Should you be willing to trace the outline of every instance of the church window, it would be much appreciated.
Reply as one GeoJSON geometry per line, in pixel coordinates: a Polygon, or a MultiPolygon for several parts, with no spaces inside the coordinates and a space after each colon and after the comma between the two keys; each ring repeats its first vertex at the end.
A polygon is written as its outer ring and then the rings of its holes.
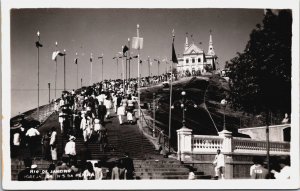
{"type": "Polygon", "coordinates": [[[198,58],[198,62],[200,63],[201,62],[201,58],[198,58]]]}
{"type": "Polygon", "coordinates": [[[189,59],[186,59],[186,63],[189,63],[189,59]]]}
{"type": "Polygon", "coordinates": [[[195,63],[195,58],[192,58],[192,63],[195,63]]]}

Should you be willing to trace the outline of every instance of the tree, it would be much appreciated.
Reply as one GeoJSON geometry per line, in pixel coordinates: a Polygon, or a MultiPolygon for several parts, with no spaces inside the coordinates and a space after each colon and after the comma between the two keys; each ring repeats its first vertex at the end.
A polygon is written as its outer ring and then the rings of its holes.
{"type": "Polygon", "coordinates": [[[230,83],[231,93],[230,97],[234,106],[241,108],[248,112],[257,113],[265,111],[270,111],[291,112],[291,59],[292,15],[290,10],[280,10],[277,15],[270,10],[267,10],[263,21],[263,25],[257,24],[255,29],[251,32],[249,40],[243,53],[237,53],[237,56],[227,62],[225,67],[230,71],[228,75],[230,79],[230,83]]]}

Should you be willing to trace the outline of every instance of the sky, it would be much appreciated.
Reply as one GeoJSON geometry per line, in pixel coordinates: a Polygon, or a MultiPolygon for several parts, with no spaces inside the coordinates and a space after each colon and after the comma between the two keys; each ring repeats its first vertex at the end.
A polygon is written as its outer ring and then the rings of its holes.
{"type": "MultiPolygon", "coordinates": [[[[152,61],[151,73],[155,75],[158,71],[157,63],[152,60],[156,58],[171,58],[172,30],[175,29],[175,49],[177,54],[182,55],[187,32],[189,37],[189,42],[194,42],[207,53],[209,37],[211,31],[215,51],[218,57],[219,68],[223,69],[225,62],[236,56],[236,53],[244,50],[250,34],[257,24],[262,22],[264,14],[264,9],[134,9],[13,9],[11,13],[11,76],[12,116],[37,107],[37,49],[34,44],[37,39],[37,31],[40,31],[40,41],[44,46],[39,49],[40,77],[40,105],[46,104],[48,100],[48,83],[52,84],[50,98],[54,100],[55,63],[51,58],[57,40],[59,51],[66,50],[66,88],[70,90],[77,88],[77,66],[73,63],[78,51],[78,85],[82,77],[84,86],[90,85],[90,54],[93,53],[93,82],[102,81],[101,60],[95,58],[104,54],[103,64],[104,72],[103,79],[110,79],[121,78],[121,59],[117,70],[116,60],[111,59],[120,51],[122,46],[128,44],[128,39],[136,36],[136,25],[140,24],[140,35],[144,40],[144,46],[140,53],[141,59],[146,60],[148,55],[152,61]]],[[[63,88],[63,58],[59,57],[57,61],[57,98],[63,88]]],[[[133,60],[131,64],[131,77],[137,77],[137,61],[133,60]]],[[[148,66],[144,60],[141,70],[142,76],[148,75],[148,66]]],[[[167,65],[163,62],[160,66],[160,73],[166,70],[167,65]]],[[[138,51],[131,49],[132,55],[136,55],[138,51]]]]}

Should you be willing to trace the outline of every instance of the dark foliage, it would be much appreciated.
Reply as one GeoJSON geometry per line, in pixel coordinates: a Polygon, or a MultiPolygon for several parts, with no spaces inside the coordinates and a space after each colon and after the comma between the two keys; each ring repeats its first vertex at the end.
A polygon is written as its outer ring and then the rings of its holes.
{"type": "Polygon", "coordinates": [[[239,53],[236,57],[227,62],[226,66],[230,71],[229,75],[230,79],[230,86],[231,90],[230,97],[233,105],[251,113],[258,113],[269,110],[283,113],[285,112],[290,113],[291,109],[291,57],[292,15],[290,10],[280,10],[277,15],[270,10],[267,10],[263,22],[262,26],[258,24],[255,29],[251,32],[249,40],[243,53],[239,53]]]}

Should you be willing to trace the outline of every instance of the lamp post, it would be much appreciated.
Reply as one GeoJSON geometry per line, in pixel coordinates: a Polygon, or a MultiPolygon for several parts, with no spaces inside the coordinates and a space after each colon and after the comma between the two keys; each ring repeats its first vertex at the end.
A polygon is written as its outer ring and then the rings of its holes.
{"type": "MultiPolygon", "coordinates": [[[[55,59],[55,100],[56,98],[56,91],[57,87],[56,89],[57,75],[57,56],[55,59]]],[[[55,45],[56,47],[56,51],[58,51],[57,46],[58,46],[58,42],[56,40],[55,45]]]]}
{"type": "MultiPolygon", "coordinates": [[[[187,129],[186,126],[186,115],[185,113],[188,107],[192,107],[196,108],[198,107],[196,103],[192,100],[186,99],[186,92],[184,91],[181,92],[182,99],[176,101],[172,104],[171,109],[173,109],[177,107],[182,109],[182,127],[183,129],[187,129]]],[[[169,149],[170,147],[170,139],[169,141],[169,149]]]]}
{"type": "Polygon", "coordinates": [[[225,117],[226,119],[225,113],[227,102],[227,100],[226,99],[222,99],[221,102],[222,107],[223,105],[223,130],[226,130],[226,120],[225,117]]]}
{"type": "Polygon", "coordinates": [[[182,110],[183,111],[182,116],[182,122],[183,128],[186,128],[185,123],[186,125],[186,116],[185,111],[186,113],[187,108],[193,106],[195,108],[197,108],[198,107],[196,103],[192,100],[190,100],[186,99],[186,92],[184,91],[181,92],[182,99],[180,100],[175,101],[171,107],[171,109],[175,109],[174,108],[179,106],[182,110]]]}
{"type": "Polygon", "coordinates": [[[38,121],[40,121],[39,118],[39,48],[43,46],[42,45],[40,42],[40,33],[41,32],[37,31],[37,38],[38,38],[35,44],[36,44],[37,50],[37,56],[38,72],[38,76],[37,74],[38,78],[38,80],[37,87],[38,85],[38,90],[37,95],[38,93],[37,98],[38,96],[37,100],[38,98],[37,103],[38,101],[37,111],[38,121]]]}

